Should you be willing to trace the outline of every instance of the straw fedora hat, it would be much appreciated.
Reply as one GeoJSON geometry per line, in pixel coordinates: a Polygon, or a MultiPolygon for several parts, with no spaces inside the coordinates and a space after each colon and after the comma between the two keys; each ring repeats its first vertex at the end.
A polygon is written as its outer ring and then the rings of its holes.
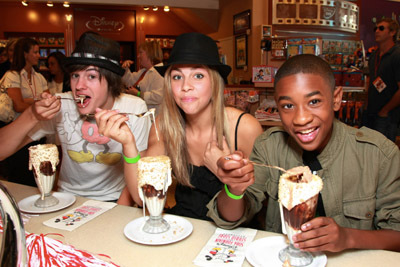
{"type": "Polygon", "coordinates": [[[94,33],[84,33],[80,38],[76,47],[71,56],[64,60],[64,66],[75,65],[91,65],[106,69],[115,73],[121,76],[124,76],[125,70],[119,65],[120,57],[120,45],[115,41],[101,36],[101,35],[94,33]]]}
{"type": "Polygon", "coordinates": [[[179,64],[196,64],[205,65],[216,68],[219,73],[225,81],[231,71],[231,67],[220,62],[219,57],[218,48],[215,41],[209,37],[203,34],[194,32],[192,33],[187,33],[179,35],[177,38],[172,49],[170,56],[167,63],[163,66],[159,66],[155,67],[162,77],[168,68],[172,65],[179,64]]]}

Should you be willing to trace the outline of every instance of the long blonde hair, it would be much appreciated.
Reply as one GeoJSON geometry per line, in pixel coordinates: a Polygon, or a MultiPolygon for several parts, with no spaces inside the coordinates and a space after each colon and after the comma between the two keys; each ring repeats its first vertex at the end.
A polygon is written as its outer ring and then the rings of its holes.
{"type": "MultiPolygon", "coordinates": [[[[160,120],[159,127],[164,140],[165,154],[171,158],[172,170],[175,178],[180,184],[191,187],[190,178],[192,170],[190,167],[190,157],[187,148],[187,143],[185,129],[186,122],[184,113],[175,102],[171,86],[171,72],[172,66],[170,66],[165,73],[164,77],[164,96],[161,105],[160,120]]],[[[223,93],[224,89],[224,82],[218,71],[206,66],[200,66],[208,70],[210,75],[212,94],[211,100],[212,106],[212,121],[216,131],[218,147],[222,148],[224,135],[230,149],[229,126],[225,110],[223,93]]]]}

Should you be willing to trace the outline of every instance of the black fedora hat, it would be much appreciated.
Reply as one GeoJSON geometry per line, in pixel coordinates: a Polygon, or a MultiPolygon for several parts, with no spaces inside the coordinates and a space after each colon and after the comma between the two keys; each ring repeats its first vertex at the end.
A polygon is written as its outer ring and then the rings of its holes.
{"type": "Polygon", "coordinates": [[[91,65],[106,69],[111,71],[121,76],[124,76],[125,70],[119,65],[120,57],[120,45],[115,41],[101,36],[101,35],[94,33],[84,33],[80,38],[76,47],[70,56],[64,60],[64,66],[75,65],[91,65]]]}
{"type": "Polygon", "coordinates": [[[169,58],[167,64],[163,66],[155,67],[158,72],[163,76],[168,68],[170,66],[176,64],[196,64],[205,65],[216,68],[221,76],[225,81],[231,71],[231,67],[220,62],[219,57],[218,48],[215,41],[209,37],[203,34],[194,32],[192,33],[187,33],[179,35],[176,40],[173,47],[169,58]]]}

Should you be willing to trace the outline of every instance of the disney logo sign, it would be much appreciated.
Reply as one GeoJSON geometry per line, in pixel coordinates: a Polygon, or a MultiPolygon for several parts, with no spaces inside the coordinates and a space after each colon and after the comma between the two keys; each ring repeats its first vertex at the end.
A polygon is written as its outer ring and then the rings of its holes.
{"type": "Polygon", "coordinates": [[[122,21],[106,20],[106,18],[104,17],[91,16],[89,21],[86,22],[86,27],[91,30],[105,32],[109,32],[116,31],[118,32],[124,29],[125,25],[122,21]]]}

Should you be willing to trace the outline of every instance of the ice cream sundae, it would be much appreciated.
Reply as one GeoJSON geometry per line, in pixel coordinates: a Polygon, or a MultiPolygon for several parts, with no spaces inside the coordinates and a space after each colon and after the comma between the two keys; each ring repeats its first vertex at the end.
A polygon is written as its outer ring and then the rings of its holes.
{"type": "Polygon", "coordinates": [[[29,169],[33,171],[36,183],[41,193],[41,197],[35,202],[35,206],[44,208],[49,207],[55,205],[59,202],[55,197],[51,196],[51,191],[53,187],[56,172],[56,168],[59,162],[59,155],[57,146],[53,144],[45,144],[41,145],[31,146],[29,149],[29,169]]]}
{"type": "Polygon", "coordinates": [[[292,238],[294,234],[301,232],[301,225],[314,218],[317,205],[319,192],[322,190],[323,184],[322,179],[318,176],[312,173],[308,167],[301,166],[290,169],[281,175],[279,182],[279,200],[282,207],[281,213],[282,212],[284,224],[282,226],[286,231],[290,242],[290,246],[286,250],[282,250],[279,256],[282,261],[289,259],[291,265],[296,266],[303,266],[312,263],[312,256],[298,250],[295,254],[293,251],[296,250],[292,245],[292,238]]]}
{"type": "Polygon", "coordinates": [[[170,227],[166,221],[160,223],[167,224],[167,228],[162,230],[153,228],[166,227],[160,226],[156,226],[160,220],[163,221],[161,215],[165,204],[168,186],[172,183],[171,174],[171,167],[170,158],[167,156],[161,155],[163,156],[149,157],[144,157],[138,161],[138,185],[139,195],[144,204],[144,210],[147,206],[150,215],[150,219],[143,228],[144,231],[152,233],[159,233],[167,230],[170,227]],[[149,224],[152,224],[151,229],[148,229],[149,224]]]}

